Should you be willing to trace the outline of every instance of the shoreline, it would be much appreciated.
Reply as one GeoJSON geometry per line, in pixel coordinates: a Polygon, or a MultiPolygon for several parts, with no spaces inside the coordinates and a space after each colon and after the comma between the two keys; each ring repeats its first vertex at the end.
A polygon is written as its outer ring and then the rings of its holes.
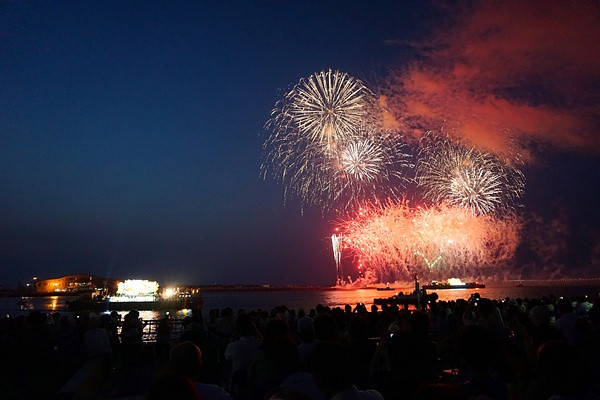
{"type": "MultiPolygon", "coordinates": [[[[267,284],[263,285],[253,284],[212,285],[180,286],[184,289],[192,291],[196,291],[200,294],[207,293],[250,292],[273,292],[296,291],[343,291],[366,290],[375,290],[390,287],[388,290],[399,290],[414,287],[414,282],[392,282],[388,283],[383,283],[358,286],[350,284],[342,286],[314,285],[271,285],[267,284]]],[[[513,279],[501,281],[495,281],[485,282],[486,287],[494,288],[501,287],[523,286],[528,287],[540,287],[589,286],[600,285],[600,278],[564,278],[560,279],[513,279]]],[[[16,290],[4,290],[0,292],[0,298],[37,297],[76,297],[93,293],[89,291],[71,292],[47,292],[43,293],[27,292],[16,290]]],[[[423,281],[421,287],[430,283],[423,281]]]]}

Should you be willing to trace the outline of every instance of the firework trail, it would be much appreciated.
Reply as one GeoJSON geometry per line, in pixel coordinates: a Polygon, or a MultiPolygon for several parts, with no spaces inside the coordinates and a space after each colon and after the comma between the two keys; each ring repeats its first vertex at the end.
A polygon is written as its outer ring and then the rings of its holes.
{"type": "Polygon", "coordinates": [[[520,222],[516,216],[507,214],[502,219],[491,215],[476,215],[467,210],[445,204],[427,208],[423,207],[410,208],[407,201],[362,207],[357,216],[340,222],[339,227],[349,248],[369,267],[382,282],[393,280],[410,279],[413,273],[432,279],[443,279],[453,276],[474,276],[482,272],[481,267],[497,267],[505,264],[513,259],[519,239],[520,222]]]}
{"type": "Polygon", "coordinates": [[[263,162],[261,167],[263,176],[271,176],[283,183],[285,198],[299,197],[303,206],[316,206],[326,210],[331,209],[344,210],[366,201],[377,201],[388,197],[396,199],[406,180],[404,171],[411,166],[410,157],[404,150],[405,145],[400,141],[401,137],[381,128],[383,111],[377,107],[373,94],[360,81],[340,72],[328,70],[302,80],[276,106],[266,127],[272,132],[264,144],[263,162]]]}
{"type": "Polygon", "coordinates": [[[503,213],[513,209],[518,199],[522,196],[524,185],[524,176],[518,169],[510,167],[496,156],[471,148],[467,148],[440,137],[434,136],[426,136],[416,166],[416,182],[424,191],[424,197],[436,203],[446,201],[453,205],[466,209],[474,214],[481,215],[493,213],[503,213]]]}
{"type": "Polygon", "coordinates": [[[332,246],[334,259],[336,266],[336,282],[341,283],[344,279],[343,274],[343,270],[341,266],[342,242],[342,235],[338,234],[332,234],[331,241],[332,239],[332,246]]]}

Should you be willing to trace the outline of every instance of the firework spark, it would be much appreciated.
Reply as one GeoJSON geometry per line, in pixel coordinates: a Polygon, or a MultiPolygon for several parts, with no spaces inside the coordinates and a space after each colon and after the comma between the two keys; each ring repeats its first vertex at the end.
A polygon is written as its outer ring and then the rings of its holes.
{"type": "Polygon", "coordinates": [[[398,199],[407,179],[406,170],[411,167],[410,155],[404,151],[404,145],[395,138],[372,131],[361,130],[352,141],[341,146],[342,150],[336,153],[326,151],[294,135],[285,138],[271,137],[266,145],[266,161],[262,166],[265,176],[270,174],[284,184],[286,197],[298,196],[304,205],[320,207],[324,210],[329,209],[343,210],[368,201],[378,202],[386,198],[398,199]]]}
{"type": "Polygon", "coordinates": [[[420,207],[410,208],[407,201],[402,201],[362,208],[357,216],[340,222],[339,228],[347,245],[382,282],[399,279],[410,279],[413,273],[433,279],[446,278],[450,276],[473,276],[481,272],[483,267],[491,267],[504,265],[513,259],[519,239],[520,222],[515,215],[508,214],[500,218],[490,215],[476,215],[467,210],[443,204],[428,208],[420,207]]]}
{"type": "Polygon", "coordinates": [[[518,169],[510,167],[497,157],[493,155],[470,148],[463,147],[441,137],[427,137],[416,166],[416,180],[418,185],[424,189],[424,197],[435,202],[445,201],[479,215],[494,213],[500,213],[513,209],[518,199],[522,196],[524,185],[524,176],[518,169]]]}
{"type": "Polygon", "coordinates": [[[341,265],[342,243],[342,234],[332,234],[331,241],[332,239],[332,246],[334,259],[336,266],[336,282],[341,283],[344,279],[343,275],[343,271],[341,265]]]}
{"type": "Polygon", "coordinates": [[[299,84],[278,103],[266,127],[272,131],[264,146],[264,161],[261,168],[264,177],[270,175],[284,183],[286,197],[296,196],[301,199],[303,206],[318,206],[324,209],[346,209],[366,201],[378,201],[383,198],[397,198],[406,181],[405,169],[411,166],[409,156],[404,150],[401,136],[382,129],[382,111],[376,107],[372,94],[360,81],[341,73],[329,70],[301,80],[299,84]]]}
{"type": "Polygon", "coordinates": [[[371,115],[375,101],[374,95],[361,81],[341,72],[330,69],[301,79],[297,85],[276,105],[272,112],[272,117],[268,124],[272,126],[278,134],[287,135],[291,129],[293,134],[299,134],[307,141],[324,146],[329,150],[335,150],[340,143],[349,141],[355,135],[358,128],[364,124],[366,119],[371,115]]]}
{"type": "Polygon", "coordinates": [[[372,140],[366,139],[350,143],[341,153],[341,164],[344,171],[362,181],[372,181],[376,179],[382,171],[385,158],[385,149],[372,140]]]}

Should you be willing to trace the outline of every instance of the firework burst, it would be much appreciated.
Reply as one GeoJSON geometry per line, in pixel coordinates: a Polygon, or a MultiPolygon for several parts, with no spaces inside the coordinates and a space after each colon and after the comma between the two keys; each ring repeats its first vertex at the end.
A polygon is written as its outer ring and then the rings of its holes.
{"type": "Polygon", "coordinates": [[[302,78],[299,83],[278,102],[272,112],[272,119],[266,124],[280,135],[297,134],[313,144],[319,144],[329,150],[336,151],[338,145],[343,142],[348,142],[355,135],[358,128],[372,115],[375,102],[375,96],[361,81],[341,72],[329,70],[316,73],[307,78],[302,78]]]}
{"type": "Polygon", "coordinates": [[[466,209],[474,214],[481,215],[495,213],[502,213],[513,209],[518,199],[522,196],[524,185],[524,176],[518,169],[510,167],[496,156],[470,148],[463,147],[441,137],[427,137],[416,165],[416,182],[424,191],[424,197],[436,203],[446,201],[453,205],[466,209]]]}
{"type": "Polygon", "coordinates": [[[274,109],[273,116],[266,126],[272,133],[265,142],[262,169],[263,176],[271,176],[283,183],[285,190],[285,197],[298,196],[304,206],[320,206],[323,210],[332,209],[343,210],[365,201],[377,201],[388,197],[396,199],[406,180],[405,169],[411,166],[409,155],[405,152],[401,137],[381,128],[382,111],[375,106],[373,95],[360,81],[341,73],[329,70],[301,80],[274,109]]]}
{"type": "Polygon", "coordinates": [[[503,266],[513,258],[519,239],[520,222],[516,216],[507,214],[502,219],[491,215],[475,215],[465,209],[444,204],[429,208],[423,207],[410,208],[407,201],[402,201],[363,207],[356,216],[340,222],[339,229],[344,236],[345,243],[352,249],[358,259],[362,260],[381,281],[387,281],[399,279],[410,279],[413,273],[433,279],[445,278],[452,276],[477,275],[483,267],[503,266]]]}
{"type": "Polygon", "coordinates": [[[374,201],[389,197],[397,199],[400,191],[404,186],[406,179],[406,170],[412,166],[409,154],[405,152],[405,145],[397,139],[400,137],[374,129],[367,129],[363,127],[352,141],[344,143],[336,157],[334,163],[335,167],[334,180],[339,185],[337,189],[344,198],[349,199],[356,204],[369,200],[374,201]]]}
{"type": "Polygon", "coordinates": [[[342,168],[347,174],[352,176],[359,180],[369,182],[376,180],[384,168],[385,154],[385,149],[380,145],[369,139],[363,139],[350,143],[341,153],[341,157],[340,161],[342,168]]]}

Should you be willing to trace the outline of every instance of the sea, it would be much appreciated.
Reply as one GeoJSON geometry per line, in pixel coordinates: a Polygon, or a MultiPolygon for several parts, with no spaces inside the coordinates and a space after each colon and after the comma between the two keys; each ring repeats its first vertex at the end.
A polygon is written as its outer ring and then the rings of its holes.
{"type": "MultiPolygon", "coordinates": [[[[410,293],[415,289],[413,284],[406,283],[402,284],[389,284],[393,290],[379,291],[376,287],[384,287],[385,285],[357,288],[351,287],[297,288],[281,290],[209,291],[201,294],[204,302],[203,311],[206,317],[211,309],[230,307],[235,311],[242,309],[246,311],[260,309],[269,311],[276,306],[284,305],[291,309],[308,311],[318,304],[334,307],[342,307],[347,304],[354,306],[361,303],[368,307],[372,305],[375,298],[389,297],[398,292],[410,293]]],[[[461,299],[467,300],[473,293],[479,293],[481,297],[499,300],[507,298],[540,298],[544,296],[566,297],[587,296],[591,298],[600,295],[600,279],[567,279],[554,281],[540,280],[500,282],[486,283],[486,288],[470,289],[452,289],[436,290],[439,300],[447,301],[461,299]]],[[[25,297],[25,301],[31,308],[21,309],[22,297],[0,297],[0,316],[7,316],[27,315],[31,310],[39,310],[46,313],[70,314],[64,302],[75,299],[69,296],[48,296],[44,297],[25,297]]],[[[156,320],[165,315],[166,311],[140,311],[140,317],[145,320],[156,320]]],[[[191,313],[191,310],[169,310],[172,317],[183,318],[191,313]]],[[[126,311],[119,314],[125,315],[126,311]]]]}

